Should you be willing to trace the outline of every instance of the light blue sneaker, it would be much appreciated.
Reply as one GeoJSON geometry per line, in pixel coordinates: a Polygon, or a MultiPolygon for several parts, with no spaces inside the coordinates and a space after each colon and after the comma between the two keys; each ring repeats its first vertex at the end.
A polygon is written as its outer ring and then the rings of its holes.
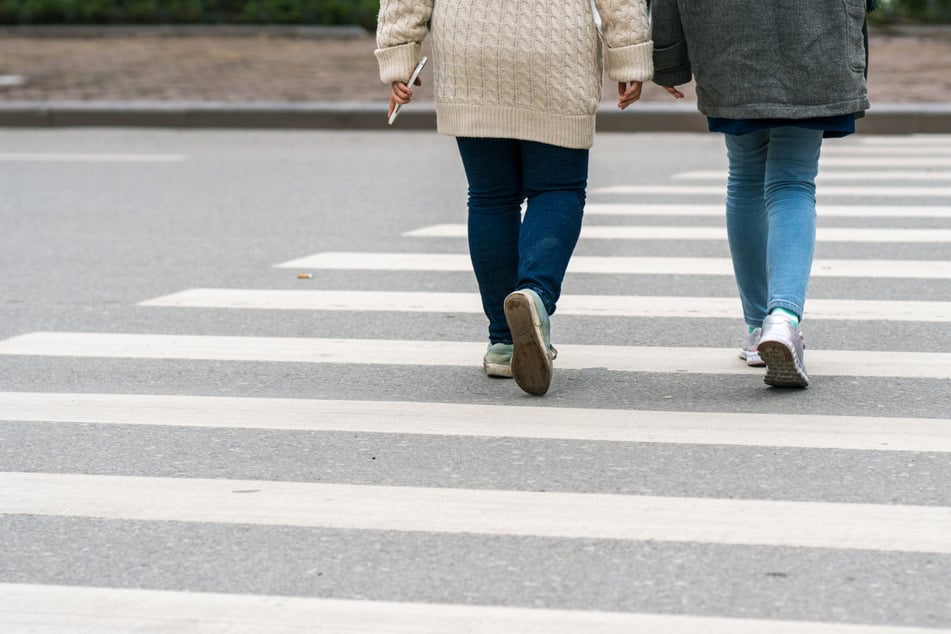
{"type": "Polygon", "coordinates": [[[511,359],[513,352],[513,344],[499,343],[489,345],[487,351],[484,356],[483,363],[485,371],[487,376],[491,377],[512,378],[511,363],[511,359]]]}
{"type": "Polygon", "coordinates": [[[550,345],[550,326],[549,317],[542,301],[535,291],[528,289],[511,292],[504,301],[504,310],[507,322],[513,338],[513,353],[511,359],[511,369],[512,375],[519,387],[527,393],[540,396],[546,393],[550,386],[553,372],[553,360],[557,355],[557,351],[550,345]]]}

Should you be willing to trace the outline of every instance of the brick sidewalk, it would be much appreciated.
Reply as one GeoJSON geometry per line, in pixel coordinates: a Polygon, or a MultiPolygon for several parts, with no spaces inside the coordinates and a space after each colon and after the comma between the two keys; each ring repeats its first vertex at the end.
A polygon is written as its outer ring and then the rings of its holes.
{"type": "MultiPolygon", "coordinates": [[[[207,28],[190,35],[113,35],[94,37],[28,36],[11,29],[0,38],[0,75],[23,76],[24,84],[0,86],[0,102],[29,101],[217,101],[241,103],[270,102],[384,102],[388,89],[379,82],[373,51],[375,39],[369,34],[354,38],[322,38],[275,35],[263,28],[259,34],[219,35],[207,28]]],[[[871,42],[870,89],[872,103],[951,103],[951,26],[931,28],[873,31],[871,42]]],[[[673,101],[654,85],[645,90],[644,101],[673,101]]],[[[431,70],[426,70],[426,85],[417,91],[419,101],[432,101],[431,70]]],[[[605,85],[606,102],[612,99],[614,87],[605,85]]]]}

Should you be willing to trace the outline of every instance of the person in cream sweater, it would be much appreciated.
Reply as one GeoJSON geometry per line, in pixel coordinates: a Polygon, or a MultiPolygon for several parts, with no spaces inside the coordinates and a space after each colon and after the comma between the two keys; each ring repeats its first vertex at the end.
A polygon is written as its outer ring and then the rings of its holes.
{"type": "Polygon", "coordinates": [[[421,57],[421,43],[429,33],[432,37],[434,84],[438,133],[455,136],[468,182],[468,238],[470,255],[488,322],[488,348],[482,363],[489,376],[512,376],[523,390],[536,396],[548,392],[556,350],[550,345],[550,315],[555,312],[565,272],[580,233],[587,184],[588,154],[594,138],[596,111],[602,99],[603,62],[618,87],[618,106],[623,110],[639,99],[642,82],[652,79],[652,46],[646,0],[593,0],[557,0],[381,0],[376,53],[382,81],[391,85],[390,110],[411,100],[413,87],[405,85],[421,57]],[[523,219],[521,206],[528,201],[523,219]]]}

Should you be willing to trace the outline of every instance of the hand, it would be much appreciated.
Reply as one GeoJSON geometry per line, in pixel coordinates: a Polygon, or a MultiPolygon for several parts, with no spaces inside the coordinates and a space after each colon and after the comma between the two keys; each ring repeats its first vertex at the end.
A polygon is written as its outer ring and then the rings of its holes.
{"type": "Polygon", "coordinates": [[[618,82],[618,90],[619,100],[618,105],[619,109],[623,110],[640,99],[642,86],[642,82],[637,81],[631,82],[618,82]]]}
{"type": "MultiPolygon", "coordinates": [[[[391,116],[397,104],[405,105],[411,101],[412,97],[412,89],[404,82],[397,81],[392,83],[392,87],[387,116],[391,116]]],[[[422,86],[422,81],[418,77],[414,83],[415,86],[422,86]]]]}
{"type": "Polygon", "coordinates": [[[686,96],[674,87],[664,87],[664,90],[671,95],[676,99],[682,99],[686,96]]]}

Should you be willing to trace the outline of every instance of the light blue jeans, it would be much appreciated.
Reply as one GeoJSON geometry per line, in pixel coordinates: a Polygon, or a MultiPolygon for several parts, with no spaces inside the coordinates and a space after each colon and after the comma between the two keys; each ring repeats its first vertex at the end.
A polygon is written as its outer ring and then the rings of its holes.
{"type": "Polygon", "coordinates": [[[823,131],[792,127],[777,127],[740,135],[725,135],[729,162],[726,213],[728,235],[734,271],[746,324],[759,328],[769,311],[780,306],[802,318],[814,251],[816,227],[815,183],[823,131]]]}

